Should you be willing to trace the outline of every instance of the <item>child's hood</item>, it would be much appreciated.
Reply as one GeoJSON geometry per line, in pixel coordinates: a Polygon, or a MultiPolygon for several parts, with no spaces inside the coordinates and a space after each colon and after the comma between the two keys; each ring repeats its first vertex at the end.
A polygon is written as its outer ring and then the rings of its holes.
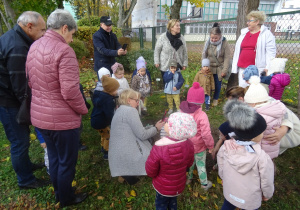
{"type": "Polygon", "coordinates": [[[234,141],[236,140],[226,140],[224,143],[224,157],[234,170],[241,174],[245,174],[249,172],[256,164],[259,159],[259,155],[261,154],[261,148],[259,144],[252,145],[255,151],[255,153],[251,153],[247,151],[246,150],[244,146],[239,145],[234,141]]]}
{"type": "Polygon", "coordinates": [[[179,140],[173,139],[167,137],[163,137],[163,138],[155,142],[155,145],[159,147],[162,151],[163,159],[167,164],[172,165],[176,165],[186,161],[187,153],[188,140],[187,139],[183,140],[179,140]]]}
{"type": "Polygon", "coordinates": [[[279,82],[281,86],[285,87],[285,86],[289,85],[291,80],[290,79],[290,75],[286,73],[281,73],[283,74],[277,74],[272,77],[272,81],[274,79],[278,81],[279,82]]]}
{"type": "Polygon", "coordinates": [[[199,109],[201,109],[201,106],[199,105],[195,105],[197,104],[190,103],[186,101],[182,101],[180,105],[180,109],[182,112],[190,114],[193,113],[199,109]]]}
{"type": "Polygon", "coordinates": [[[273,100],[275,101],[269,101],[266,103],[259,105],[258,104],[255,108],[258,113],[262,115],[269,116],[275,118],[282,118],[286,112],[286,108],[284,104],[278,100],[273,100]]]}

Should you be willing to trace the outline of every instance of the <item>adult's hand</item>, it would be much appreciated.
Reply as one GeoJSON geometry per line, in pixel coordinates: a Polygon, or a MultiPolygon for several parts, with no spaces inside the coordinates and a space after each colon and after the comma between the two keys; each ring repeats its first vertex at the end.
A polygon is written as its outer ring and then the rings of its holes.
{"type": "Polygon", "coordinates": [[[221,73],[221,77],[225,77],[226,75],[226,73],[221,73]]]}
{"type": "Polygon", "coordinates": [[[159,121],[155,124],[155,126],[159,132],[161,130],[165,123],[165,122],[161,120],[159,121]]]}
{"type": "Polygon", "coordinates": [[[120,48],[118,51],[118,55],[120,56],[121,55],[125,55],[126,54],[124,50],[125,49],[120,48]]]}
{"type": "Polygon", "coordinates": [[[182,70],[185,70],[186,68],[186,66],[184,66],[183,65],[182,70]]]}
{"type": "Polygon", "coordinates": [[[158,68],[159,68],[159,64],[155,64],[155,67],[158,68]]]}
{"type": "Polygon", "coordinates": [[[279,127],[274,127],[275,133],[265,136],[265,140],[268,141],[269,144],[274,145],[278,143],[279,143],[283,136],[287,133],[289,128],[286,126],[283,126],[279,127]]]}

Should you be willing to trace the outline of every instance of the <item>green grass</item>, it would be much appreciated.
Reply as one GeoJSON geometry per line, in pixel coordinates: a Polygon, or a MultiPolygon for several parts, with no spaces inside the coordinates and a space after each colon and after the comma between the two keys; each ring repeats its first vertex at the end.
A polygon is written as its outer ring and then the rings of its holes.
{"type": "MultiPolygon", "coordinates": [[[[151,183],[151,179],[147,177],[142,177],[140,182],[134,186],[118,183],[117,178],[111,178],[107,161],[103,160],[100,151],[100,138],[98,133],[90,127],[90,113],[83,117],[84,130],[81,137],[82,141],[89,147],[87,151],[80,151],[77,164],[75,181],[78,191],[87,192],[90,194],[87,200],[80,204],[69,208],[86,209],[154,209],[155,193],[151,183]],[[128,195],[133,189],[136,193],[136,197],[128,195]]],[[[53,188],[50,186],[35,190],[19,190],[16,176],[12,168],[9,151],[10,149],[8,140],[6,139],[2,125],[0,125],[0,209],[18,208],[55,209],[55,198],[53,194],[53,188]]],[[[300,160],[299,156],[300,150],[300,146],[287,151],[275,160],[277,167],[280,172],[275,178],[275,192],[273,197],[269,202],[264,202],[261,209],[297,209],[300,205],[300,168],[299,170],[300,160]]],[[[217,172],[211,169],[214,163],[209,154],[207,160],[208,179],[213,182],[214,187],[206,193],[202,190],[196,175],[192,185],[186,187],[183,193],[178,198],[178,209],[220,209],[223,202],[222,186],[217,181],[217,172]]],[[[162,117],[163,112],[166,108],[165,97],[163,93],[154,93],[148,100],[148,115],[142,119],[145,124],[153,124],[162,117]]],[[[221,105],[211,109],[208,113],[213,136],[217,140],[218,127],[224,120],[223,114],[221,108],[225,101],[221,99],[221,105]]],[[[43,162],[43,150],[40,146],[38,140],[31,141],[30,152],[30,157],[33,162],[43,162]]],[[[34,173],[39,178],[48,178],[47,171],[43,169],[34,173]]]]}

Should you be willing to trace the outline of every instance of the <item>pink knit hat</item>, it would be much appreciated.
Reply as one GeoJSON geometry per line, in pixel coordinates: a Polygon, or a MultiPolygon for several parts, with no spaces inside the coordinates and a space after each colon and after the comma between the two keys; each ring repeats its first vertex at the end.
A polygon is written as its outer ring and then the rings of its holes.
{"type": "Polygon", "coordinates": [[[191,103],[203,104],[205,100],[205,95],[204,90],[200,85],[198,82],[194,82],[192,86],[189,90],[187,96],[187,101],[191,103]]]}
{"type": "Polygon", "coordinates": [[[113,75],[115,73],[118,68],[119,67],[124,69],[124,68],[122,64],[116,62],[115,64],[111,66],[111,68],[113,72],[113,75]]]}
{"type": "Polygon", "coordinates": [[[191,115],[184,113],[178,112],[174,112],[176,113],[171,114],[169,118],[168,119],[169,133],[170,137],[171,137],[178,140],[182,140],[190,138],[196,135],[197,131],[197,125],[194,119],[191,115]]]}

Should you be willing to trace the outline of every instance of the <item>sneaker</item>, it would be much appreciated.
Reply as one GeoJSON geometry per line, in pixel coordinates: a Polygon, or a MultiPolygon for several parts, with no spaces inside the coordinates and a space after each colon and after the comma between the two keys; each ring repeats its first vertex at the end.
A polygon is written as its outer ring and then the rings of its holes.
{"type": "Polygon", "coordinates": [[[218,100],[214,99],[213,102],[212,106],[214,106],[214,107],[218,105],[218,100]]]}
{"type": "Polygon", "coordinates": [[[21,186],[18,187],[21,189],[36,189],[38,188],[47,186],[51,184],[51,181],[49,180],[40,179],[36,178],[35,181],[27,185],[21,186]]]}
{"type": "Polygon", "coordinates": [[[103,158],[104,160],[108,160],[108,152],[104,152],[103,154],[103,158]]]}
{"type": "Polygon", "coordinates": [[[205,191],[209,191],[207,190],[210,189],[212,186],[212,182],[211,181],[207,181],[207,185],[206,186],[202,185],[201,184],[201,188],[205,190],[205,191]]]}
{"type": "Polygon", "coordinates": [[[191,179],[187,179],[186,184],[186,185],[190,185],[192,181],[191,179]]]}
{"type": "Polygon", "coordinates": [[[78,193],[80,194],[76,194],[74,199],[73,200],[68,202],[64,204],[60,204],[61,209],[62,208],[64,207],[78,204],[84,201],[88,196],[88,194],[86,193],[78,193]]]}
{"type": "Polygon", "coordinates": [[[168,114],[169,115],[173,113],[173,109],[169,109],[168,114]]]}
{"type": "Polygon", "coordinates": [[[206,111],[209,111],[210,107],[209,104],[206,104],[206,109],[205,107],[206,111]]]}

